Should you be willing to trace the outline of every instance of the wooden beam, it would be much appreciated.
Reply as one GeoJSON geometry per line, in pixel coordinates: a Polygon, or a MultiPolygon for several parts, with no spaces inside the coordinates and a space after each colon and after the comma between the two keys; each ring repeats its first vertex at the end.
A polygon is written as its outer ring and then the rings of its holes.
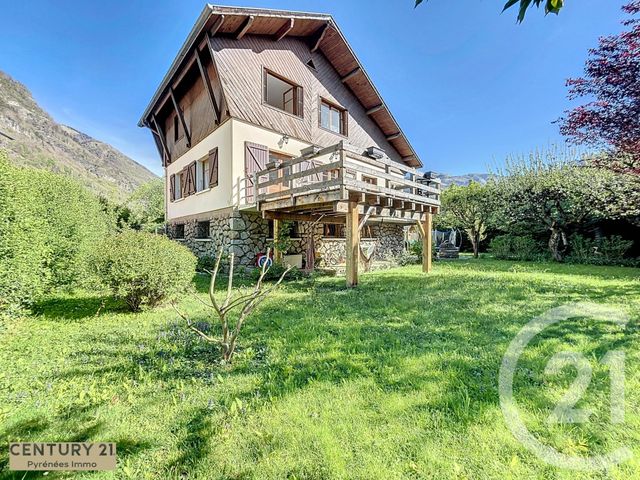
{"type": "Polygon", "coordinates": [[[195,52],[196,59],[201,76],[202,80],[208,92],[208,95],[212,105],[216,117],[215,121],[219,125],[221,117],[220,108],[218,104],[213,90],[208,72],[204,67],[201,57],[201,53],[197,48],[195,52]]]}
{"type": "Polygon", "coordinates": [[[357,202],[349,202],[349,207],[346,216],[346,283],[347,287],[354,287],[358,285],[358,268],[360,252],[359,251],[360,246],[359,215],[357,202]]]}
{"type": "Polygon", "coordinates": [[[311,49],[311,53],[313,53],[319,49],[320,45],[326,34],[329,28],[329,23],[327,22],[314,34],[311,49]]]}
{"type": "Polygon", "coordinates": [[[377,211],[375,207],[372,206],[368,208],[366,212],[363,216],[359,223],[358,230],[361,231],[370,217],[373,212],[377,211]]]}
{"type": "Polygon", "coordinates": [[[251,15],[245,19],[245,20],[240,27],[235,33],[234,35],[236,40],[241,40],[244,36],[248,31],[255,20],[255,16],[251,15]]]}
{"type": "Polygon", "coordinates": [[[387,141],[395,140],[396,139],[400,137],[401,137],[402,134],[399,132],[394,134],[386,136],[387,141]]]}
{"type": "Polygon", "coordinates": [[[323,216],[315,214],[308,214],[288,213],[282,212],[264,211],[262,215],[264,219],[288,221],[316,222],[330,224],[340,224],[344,225],[346,222],[345,218],[329,216],[323,216]]]}
{"type": "Polygon", "coordinates": [[[185,133],[187,139],[187,143],[186,145],[189,149],[191,145],[191,136],[182,111],[179,106],[175,97],[174,91],[172,87],[170,87],[169,92],[174,108],[179,118],[185,133]]]}
{"type": "Polygon", "coordinates": [[[277,247],[278,241],[279,243],[280,231],[281,221],[278,219],[273,219],[273,232],[274,250],[273,255],[274,253],[274,259],[276,263],[282,263],[282,253],[277,247]]]}
{"type": "MultiPolygon", "coordinates": [[[[158,134],[158,137],[162,146],[164,152],[168,163],[171,160],[169,151],[166,145],[166,137],[163,130],[160,125],[157,121],[155,114],[152,114],[151,118],[154,125],[158,134]]],[[[162,163],[165,164],[165,162],[162,163]]]]}
{"type": "Polygon", "coordinates": [[[220,15],[209,30],[208,35],[211,36],[215,36],[222,26],[225,20],[225,16],[224,15],[220,15]]]}
{"type": "Polygon", "coordinates": [[[432,214],[427,212],[424,222],[422,226],[423,248],[422,269],[424,273],[430,273],[432,269],[432,214]]]}
{"type": "Polygon", "coordinates": [[[359,66],[341,78],[342,83],[346,83],[347,82],[352,78],[359,74],[361,72],[361,68],[359,66]]]}
{"type": "Polygon", "coordinates": [[[275,42],[279,42],[281,40],[293,29],[295,24],[295,20],[292,18],[288,19],[287,19],[286,23],[276,32],[274,36],[274,40],[275,42]]]}
{"type": "Polygon", "coordinates": [[[371,115],[383,109],[385,106],[384,104],[380,104],[366,111],[367,116],[368,115],[371,115]]]}

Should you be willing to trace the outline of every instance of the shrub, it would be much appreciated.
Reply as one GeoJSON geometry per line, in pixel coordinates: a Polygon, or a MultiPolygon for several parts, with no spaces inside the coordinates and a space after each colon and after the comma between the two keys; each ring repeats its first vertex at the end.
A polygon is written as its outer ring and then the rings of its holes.
{"type": "Polygon", "coordinates": [[[83,283],[87,280],[89,254],[94,243],[107,234],[110,223],[98,199],[73,180],[59,175],[30,168],[20,168],[10,165],[5,154],[0,152],[0,312],[13,315],[29,305],[41,294],[55,287],[67,287],[83,283]]]}
{"type": "Polygon", "coordinates": [[[633,241],[625,240],[619,236],[604,237],[597,240],[591,239],[575,233],[570,239],[571,252],[568,261],[575,263],[609,265],[632,265],[636,262],[624,258],[625,254],[633,245],[633,241]]]}
{"type": "Polygon", "coordinates": [[[498,259],[516,260],[523,261],[530,261],[539,260],[544,257],[541,247],[536,240],[529,236],[500,235],[494,238],[490,244],[489,251],[498,259]]]}
{"type": "Polygon", "coordinates": [[[414,265],[420,264],[422,260],[422,256],[414,254],[410,252],[403,252],[401,256],[397,258],[399,266],[414,265]]]}
{"type": "Polygon", "coordinates": [[[213,256],[206,255],[199,258],[198,256],[196,269],[200,272],[211,271],[214,269],[216,260],[213,256]]]}
{"type": "Polygon", "coordinates": [[[423,248],[423,244],[422,240],[415,240],[411,242],[410,243],[408,249],[410,253],[416,256],[420,257],[422,256],[423,248]]]}
{"type": "Polygon", "coordinates": [[[195,274],[196,258],[187,248],[165,237],[148,233],[129,230],[109,237],[100,243],[94,257],[95,269],[105,285],[111,289],[115,297],[124,300],[132,311],[139,311],[143,306],[154,307],[164,300],[171,300],[189,288],[195,274]]]}

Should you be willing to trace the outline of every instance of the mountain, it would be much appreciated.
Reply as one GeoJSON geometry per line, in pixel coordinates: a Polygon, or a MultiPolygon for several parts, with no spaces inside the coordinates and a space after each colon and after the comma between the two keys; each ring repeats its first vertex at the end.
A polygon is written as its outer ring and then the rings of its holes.
{"type": "Polygon", "coordinates": [[[481,184],[485,184],[491,175],[484,173],[473,173],[462,175],[449,175],[445,173],[438,173],[437,175],[441,180],[443,189],[449,186],[454,184],[462,186],[468,185],[470,181],[474,181],[481,184]]]}
{"type": "Polygon", "coordinates": [[[7,150],[10,161],[15,164],[45,169],[73,177],[94,192],[114,200],[122,200],[138,186],[157,177],[152,172],[106,143],[101,142],[71,127],[59,124],[36,103],[28,89],[5,73],[0,70],[0,149],[7,150]]]}

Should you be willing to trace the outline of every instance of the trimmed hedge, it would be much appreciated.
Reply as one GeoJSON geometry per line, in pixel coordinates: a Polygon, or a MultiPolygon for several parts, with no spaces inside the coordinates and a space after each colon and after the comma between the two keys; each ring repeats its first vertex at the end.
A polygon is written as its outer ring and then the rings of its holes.
{"type": "Polygon", "coordinates": [[[172,300],[190,288],[195,274],[197,260],[188,248],[163,236],[137,231],[129,230],[106,238],[99,244],[94,257],[95,269],[104,284],[110,288],[116,298],[124,300],[132,311],[137,311],[144,307],[153,307],[165,300],[172,300]]]}

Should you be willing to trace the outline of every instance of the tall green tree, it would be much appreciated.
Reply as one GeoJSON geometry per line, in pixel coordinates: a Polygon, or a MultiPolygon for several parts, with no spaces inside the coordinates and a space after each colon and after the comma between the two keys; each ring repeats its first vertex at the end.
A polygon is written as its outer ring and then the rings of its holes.
{"type": "MultiPolygon", "coordinates": [[[[516,5],[518,5],[518,22],[523,22],[527,12],[531,7],[538,7],[544,5],[545,13],[551,13],[558,14],[564,5],[564,0],[508,0],[503,7],[503,11],[507,10],[516,5]]],[[[416,0],[415,5],[416,7],[421,4],[425,0],[416,0]]]]}
{"type": "Polygon", "coordinates": [[[148,231],[152,231],[164,223],[165,212],[164,195],[165,184],[163,178],[158,178],[140,186],[131,194],[126,203],[126,207],[129,209],[130,215],[129,221],[134,228],[148,231]]]}
{"type": "Polygon", "coordinates": [[[482,185],[477,182],[471,182],[466,186],[452,185],[443,191],[441,196],[442,218],[439,223],[464,230],[471,240],[474,257],[478,259],[480,242],[485,239],[488,226],[492,218],[494,210],[493,206],[494,196],[491,185],[482,185]]]}
{"type": "Polygon", "coordinates": [[[568,236],[573,229],[603,218],[619,218],[622,214],[621,204],[626,202],[629,184],[622,177],[611,170],[593,167],[568,157],[558,159],[553,153],[544,154],[536,153],[527,158],[509,161],[500,176],[496,177],[494,183],[499,200],[501,228],[506,231],[524,225],[531,229],[542,227],[549,233],[548,248],[555,261],[562,261],[569,245],[568,236]]]}

